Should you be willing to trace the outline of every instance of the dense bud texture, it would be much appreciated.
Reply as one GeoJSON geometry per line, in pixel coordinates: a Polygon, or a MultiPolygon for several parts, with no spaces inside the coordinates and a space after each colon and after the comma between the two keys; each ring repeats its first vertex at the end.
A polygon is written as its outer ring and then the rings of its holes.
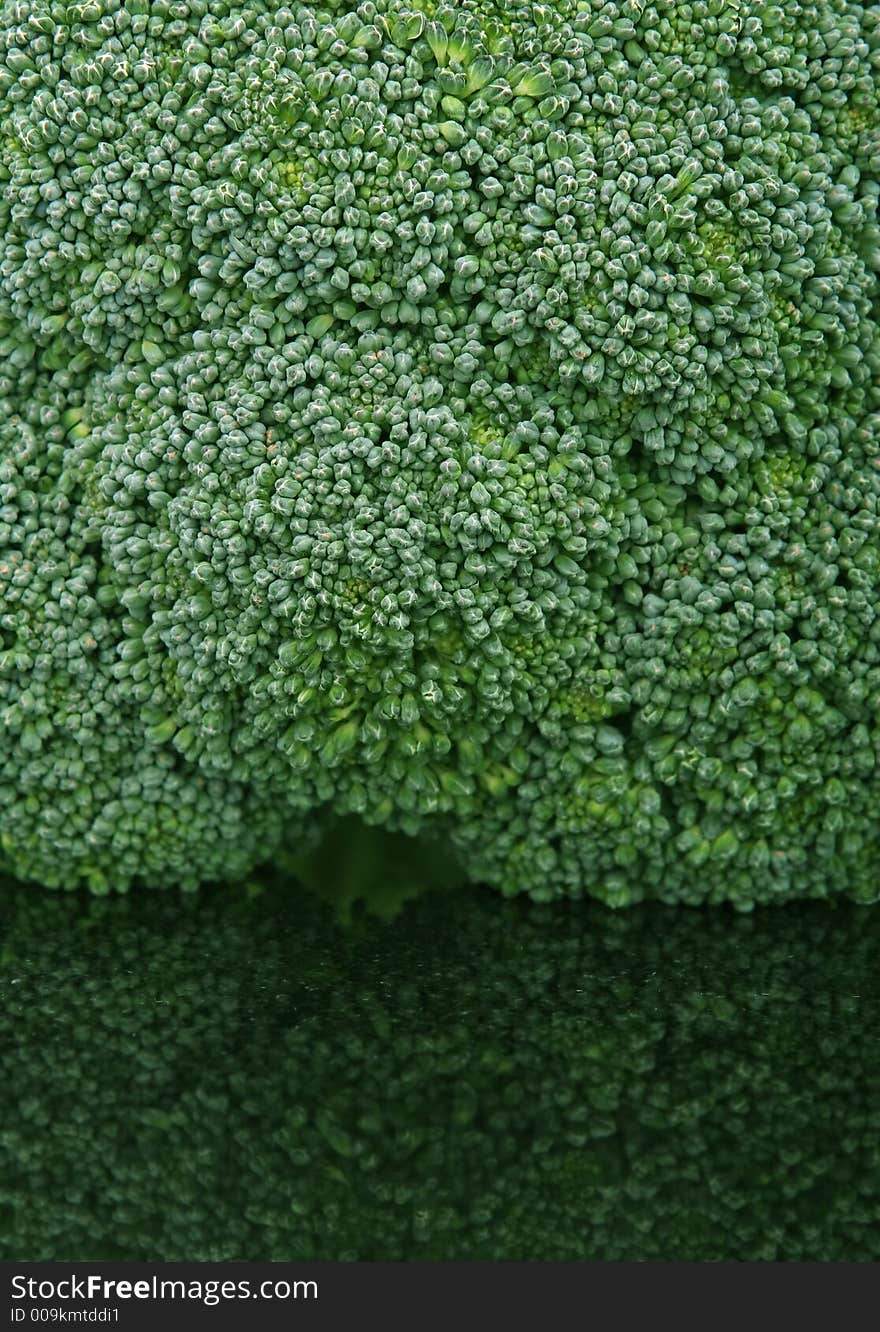
{"type": "Polygon", "coordinates": [[[880,9],[841,1],[503,4],[488,0],[311,7],[209,0],[0,0],[0,837],[0,868],[50,884],[186,883],[239,873],[334,813],[451,838],[470,877],[540,897],[593,894],[609,902],[731,900],[741,907],[794,895],[877,896],[880,661],[880,227],[880,9]]]}

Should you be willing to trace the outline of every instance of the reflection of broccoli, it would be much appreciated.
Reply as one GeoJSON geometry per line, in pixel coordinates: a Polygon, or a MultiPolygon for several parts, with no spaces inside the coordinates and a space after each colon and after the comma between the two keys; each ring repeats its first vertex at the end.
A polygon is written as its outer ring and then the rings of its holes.
{"type": "Polygon", "coordinates": [[[877,892],[880,347],[877,312],[880,34],[876,8],[841,0],[633,3],[365,0],[364,4],[141,0],[0,0],[0,729],[0,868],[19,877],[98,890],[239,876],[332,813],[409,832],[428,829],[456,843],[469,877],[537,896],[753,901],[877,892]]]}
{"type": "Polygon", "coordinates": [[[791,908],[744,917],[676,912],[656,904],[613,915],[601,907],[507,903],[474,891],[412,902],[390,927],[358,914],[347,932],[334,925],[325,906],[280,882],[194,895],[139,894],[102,900],[7,887],[0,897],[0,1046],[4,1087],[0,1118],[0,1257],[39,1259],[880,1259],[880,1007],[876,964],[880,918],[853,908],[791,908]]]}

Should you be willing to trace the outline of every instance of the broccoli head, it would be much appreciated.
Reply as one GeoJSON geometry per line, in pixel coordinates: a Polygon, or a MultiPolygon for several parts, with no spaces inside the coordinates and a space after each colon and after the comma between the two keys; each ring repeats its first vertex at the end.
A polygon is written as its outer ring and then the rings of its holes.
{"type": "Polygon", "coordinates": [[[785,4],[566,0],[551,6],[481,0],[282,5],[255,0],[0,0],[0,870],[55,886],[185,883],[238,874],[343,815],[455,846],[468,877],[541,898],[592,893],[608,902],[732,900],[740,908],[793,895],[876,897],[880,874],[877,822],[880,676],[880,225],[880,9],[837,0],[785,4]]]}

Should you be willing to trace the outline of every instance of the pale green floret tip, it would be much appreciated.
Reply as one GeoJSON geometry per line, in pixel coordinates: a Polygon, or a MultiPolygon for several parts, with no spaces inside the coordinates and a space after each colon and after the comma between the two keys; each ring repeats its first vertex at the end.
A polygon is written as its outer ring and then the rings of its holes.
{"type": "Polygon", "coordinates": [[[0,873],[95,891],[236,877],[345,814],[451,842],[470,877],[541,898],[592,894],[609,902],[729,900],[741,909],[794,896],[877,897],[880,730],[880,181],[878,8],[838,0],[780,5],[574,0],[554,6],[484,1],[300,5],[224,0],[0,0],[0,873]]]}

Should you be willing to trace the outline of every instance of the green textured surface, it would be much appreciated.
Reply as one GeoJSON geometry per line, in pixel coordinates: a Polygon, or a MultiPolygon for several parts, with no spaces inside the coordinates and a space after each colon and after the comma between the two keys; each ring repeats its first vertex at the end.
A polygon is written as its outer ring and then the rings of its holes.
{"type": "Polygon", "coordinates": [[[326,905],[281,882],[180,896],[146,893],[103,900],[7,886],[0,893],[0,1259],[880,1259],[880,914],[853,907],[793,906],[746,917],[651,906],[616,915],[600,907],[535,906],[473,891],[420,898],[387,925],[355,909],[343,930],[326,905]]]}
{"type": "Polygon", "coordinates": [[[0,0],[0,726],[0,872],[55,887],[189,886],[242,876],[333,814],[454,841],[469,880],[538,899],[592,895],[611,905],[729,900],[740,908],[797,897],[877,898],[880,868],[876,813],[880,788],[880,221],[880,7],[843,0],[609,0],[320,1],[304,5],[266,0],[0,0]]]}

